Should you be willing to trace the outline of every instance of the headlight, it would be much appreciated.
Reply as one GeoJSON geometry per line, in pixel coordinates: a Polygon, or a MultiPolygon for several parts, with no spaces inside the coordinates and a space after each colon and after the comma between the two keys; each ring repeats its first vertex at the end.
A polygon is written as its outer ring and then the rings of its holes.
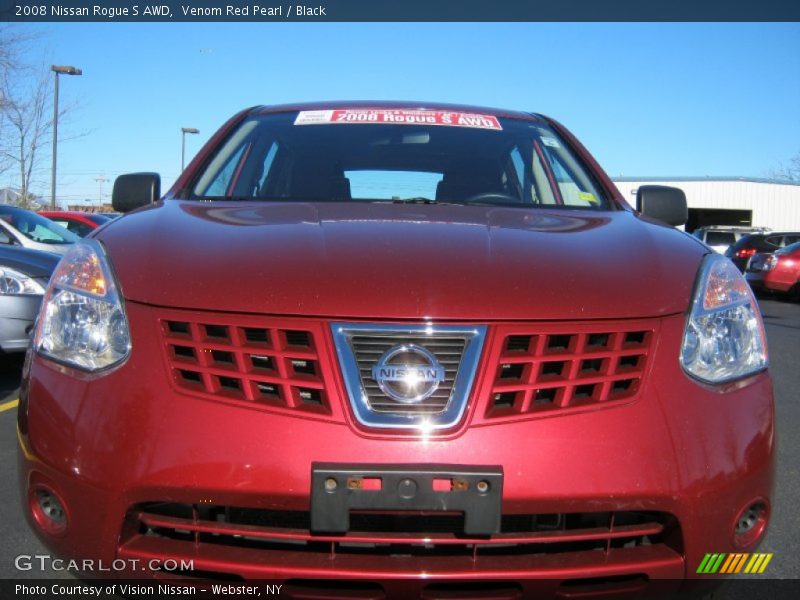
{"type": "Polygon", "coordinates": [[[719,255],[708,255],[702,263],[695,288],[695,294],[684,332],[680,360],[683,367],[693,377],[708,383],[722,383],[746,376],[764,369],[768,366],[766,338],[758,306],[750,288],[736,267],[727,259],[719,255]]]}
{"type": "Polygon", "coordinates": [[[84,240],[73,245],[58,264],[51,278],[41,309],[34,346],[41,355],[89,371],[96,371],[118,364],[128,356],[131,346],[129,331],[125,313],[109,263],[102,247],[96,240],[84,240]]]}
{"type": "Polygon", "coordinates": [[[16,270],[0,266],[0,295],[42,295],[45,291],[41,284],[34,279],[16,270]]]}

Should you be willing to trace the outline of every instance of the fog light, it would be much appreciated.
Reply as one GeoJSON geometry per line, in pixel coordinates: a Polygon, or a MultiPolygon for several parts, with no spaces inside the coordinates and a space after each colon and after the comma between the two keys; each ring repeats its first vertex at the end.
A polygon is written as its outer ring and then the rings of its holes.
{"type": "Polygon", "coordinates": [[[52,535],[59,535],[64,533],[67,528],[67,513],[64,504],[57,494],[49,488],[41,485],[32,488],[29,495],[30,509],[34,519],[38,526],[44,531],[52,535]]]}
{"type": "Polygon", "coordinates": [[[768,511],[767,504],[763,501],[759,500],[752,503],[742,510],[737,518],[734,529],[734,542],[738,549],[743,549],[753,545],[760,540],[765,531],[768,519],[768,511]]]}

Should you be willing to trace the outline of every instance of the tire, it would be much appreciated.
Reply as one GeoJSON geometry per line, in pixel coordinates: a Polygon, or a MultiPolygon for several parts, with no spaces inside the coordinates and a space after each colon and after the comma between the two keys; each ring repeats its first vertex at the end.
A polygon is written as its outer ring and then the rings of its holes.
{"type": "Polygon", "coordinates": [[[798,302],[800,302],[800,281],[798,281],[789,291],[787,294],[788,299],[798,302]]]}

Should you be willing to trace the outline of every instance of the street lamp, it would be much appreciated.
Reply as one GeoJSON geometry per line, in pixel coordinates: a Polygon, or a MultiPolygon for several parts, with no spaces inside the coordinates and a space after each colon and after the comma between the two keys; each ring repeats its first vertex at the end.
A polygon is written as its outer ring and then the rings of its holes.
{"type": "Polygon", "coordinates": [[[103,184],[110,180],[102,176],[100,176],[94,179],[98,182],[99,188],[99,204],[102,208],[103,202],[103,184]]]}
{"type": "Polygon", "coordinates": [[[183,127],[181,128],[182,134],[182,139],[181,162],[181,171],[183,172],[185,165],[185,138],[186,134],[199,134],[199,130],[197,128],[183,127]]]}
{"type": "Polygon", "coordinates": [[[51,69],[55,74],[54,103],[53,126],[52,162],[51,185],[51,209],[56,210],[56,182],[57,160],[57,136],[58,114],[59,82],[59,75],[82,75],[82,70],[72,66],[64,66],[52,65],[51,69]]]}

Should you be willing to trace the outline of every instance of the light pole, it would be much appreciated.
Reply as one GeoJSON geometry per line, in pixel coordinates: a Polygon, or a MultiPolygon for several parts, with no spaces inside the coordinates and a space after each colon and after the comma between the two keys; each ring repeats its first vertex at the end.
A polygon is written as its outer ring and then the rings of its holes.
{"type": "Polygon", "coordinates": [[[182,139],[181,162],[181,172],[183,172],[185,165],[185,138],[186,134],[199,134],[199,130],[197,128],[181,127],[182,135],[182,139]]]}
{"type": "Polygon", "coordinates": [[[94,179],[96,180],[94,181],[98,182],[99,186],[99,204],[101,208],[103,204],[103,186],[104,182],[106,182],[110,180],[102,176],[100,176],[94,179]]]}
{"type": "Polygon", "coordinates": [[[58,114],[59,82],[59,74],[70,75],[82,75],[82,70],[72,66],[64,66],[52,65],[51,69],[55,74],[54,103],[53,126],[52,162],[51,185],[51,209],[56,210],[56,183],[57,161],[57,136],[58,114]]]}

